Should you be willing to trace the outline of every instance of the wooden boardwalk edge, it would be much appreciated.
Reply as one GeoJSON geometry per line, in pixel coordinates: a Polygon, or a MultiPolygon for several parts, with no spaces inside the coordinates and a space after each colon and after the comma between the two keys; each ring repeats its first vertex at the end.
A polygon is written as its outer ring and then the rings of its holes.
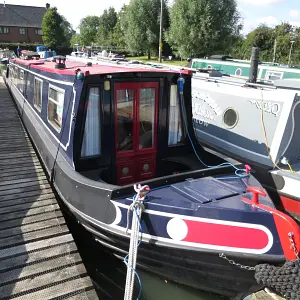
{"type": "Polygon", "coordinates": [[[0,75],[0,300],[15,299],[25,300],[54,299],[70,299],[93,300],[98,298],[92,282],[87,273],[73,238],[70,233],[51,187],[35,153],[9,93],[0,75]]]}

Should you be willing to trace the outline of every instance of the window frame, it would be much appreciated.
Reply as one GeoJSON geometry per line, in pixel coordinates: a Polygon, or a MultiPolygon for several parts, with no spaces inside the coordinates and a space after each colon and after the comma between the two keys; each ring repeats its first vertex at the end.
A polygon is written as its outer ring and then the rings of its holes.
{"type": "Polygon", "coordinates": [[[178,86],[175,84],[171,84],[170,87],[169,95],[170,99],[169,100],[169,104],[167,120],[167,130],[168,128],[167,142],[168,148],[173,148],[186,145],[186,132],[185,128],[184,121],[182,118],[181,104],[180,101],[181,101],[178,94],[178,86]],[[176,143],[177,144],[169,144],[170,128],[170,120],[171,108],[171,104],[172,100],[171,97],[172,91],[171,93],[172,86],[176,86],[176,94],[175,92],[176,98],[175,102],[176,101],[178,109],[178,115],[180,119],[181,130],[181,134],[182,136],[181,141],[176,143]]]}
{"type": "Polygon", "coordinates": [[[35,29],[35,34],[39,36],[40,36],[44,35],[42,33],[42,29],[35,29]]]}
{"type": "Polygon", "coordinates": [[[63,118],[64,108],[65,94],[65,90],[56,86],[49,84],[48,91],[48,95],[47,112],[47,121],[51,126],[52,127],[59,133],[60,133],[63,125],[63,118]],[[63,97],[62,114],[62,123],[59,129],[53,123],[49,118],[49,106],[50,100],[53,104],[54,103],[57,105],[59,105],[59,103],[53,99],[49,97],[50,95],[50,89],[52,89],[56,91],[56,92],[60,92],[63,93],[63,97]]]}
{"type": "Polygon", "coordinates": [[[25,35],[26,33],[26,32],[24,27],[20,27],[19,30],[19,34],[21,35],[25,35]],[[24,32],[24,33],[23,34],[23,32],[24,32]]]}
{"type": "Polygon", "coordinates": [[[9,34],[9,27],[6,27],[0,26],[0,34],[9,34]]]}
{"type": "Polygon", "coordinates": [[[103,109],[102,104],[103,106],[102,98],[103,100],[103,94],[102,96],[103,88],[98,84],[88,84],[87,88],[86,88],[84,104],[84,111],[83,115],[81,128],[80,145],[80,152],[79,156],[81,160],[86,160],[95,159],[101,157],[103,154],[103,146],[102,139],[103,135],[102,128],[103,115],[102,113],[103,109]],[[100,154],[86,156],[82,155],[82,151],[84,140],[85,129],[87,117],[87,112],[89,101],[89,92],[91,88],[98,88],[99,90],[99,114],[100,118],[99,123],[99,131],[100,135],[99,139],[100,145],[100,154]]]}
{"type": "Polygon", "coordinates": [[[264,79],[268,81],[272,81],[273,82],[275,80],[279,80],[283,78],[283,74],[285,73],[278,71],[267,70],[265,76],[265,78],[264,79]],[[280,73],[280,78],[276,79],[270,79],[269,77],[272,75],[274,74],[274,76],[278,76],[280,73]]]}
{"type": "Polygon", "coordinates": [[[34,77],[34,107],[40,112],[42,111],[43,103],[43,80],[37,77],[34,77]],[[35,99],[35,95],[36,85],[36,81],[39,81],[41,84],[40,92],[41,100],[41,106],[40,108],[37,104],[36,106],[35,99]]]}
{"type": "Polygon", "coordinates": [[[19,82],[19,88],[22,93],[23,93],[24,80],[25,74],[24,70],[20,69],[19,70],[18,76],[19,82]],[[22,73],[22,77],[21,75],[22,73]]]}

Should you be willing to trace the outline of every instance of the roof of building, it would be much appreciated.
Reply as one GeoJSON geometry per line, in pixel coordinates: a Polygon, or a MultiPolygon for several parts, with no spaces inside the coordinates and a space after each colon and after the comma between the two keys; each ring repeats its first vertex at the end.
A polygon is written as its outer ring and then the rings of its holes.
{"type": "Polygon", "coordinates": [[[0,4],[0,26],[9,26],[28,27],[41,28],[42,20],[44,15],[46,11],[46,7],[42,7],[26,6],[20,5],[0,4]]]}
{"type": "Polygon", "coordinates": [[[58,74],[71,75],[75,74],[76,70],[79,69],[87,75],[105,74],[122,73],[147,72],[157,73],[159,72],[191,74],[186,70],[163,69],[159,69],[154,67],[146,66],[148,67],[137,65],[110,65],[98,63],[91,66],[87,66],[82,63],[70,60],[66,60],[66,67],[63,69],[55,69],[55,62],[50,61],[49,59],[33,60],[14,59],[13,61],[19,64],[28,66],[33,69],[37,69],[49,72],[58,74]]]}

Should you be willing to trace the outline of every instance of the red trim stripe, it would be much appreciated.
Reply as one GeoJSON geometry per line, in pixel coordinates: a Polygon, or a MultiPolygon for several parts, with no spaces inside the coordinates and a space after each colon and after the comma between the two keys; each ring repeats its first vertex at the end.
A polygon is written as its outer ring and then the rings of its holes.
{"type": "Polygon", "coordinates": [[[300,251],[300,228],[296,222],[292,218],[285,214],[277,210],[262,204],[256,204],[251,200],[246,198],[242,198],[242,202],[243,201],[254,207],[270,212],[273,216],[274,220],[280,240],[284,253],[285,257],[289,260],[294,260],[297,258],[294,251],[291,246],[291,243],[289,239],[289,233],[293,233],[293,240],[298,251],[300,251]]]}
{"type": "Polygon", "coordinates": [[[187,224],[188,230],[188,234],[182,241],[204,244],[214,245],[218,246],[239,248],[248,249],[253,249],[257,250],[264,249],[268,245],[269,241],[268,235],[263,230],[256,228],[250,228],[239,226],[220,224],[209,223],[190,220],[183,220],[187,224]]]}
{"type": "Polygon", "coordinates": [[[286,211],[298,214],[300,214],[300,201],[296,200],[283,196],[280,195],[280,198],[283,206],[286,211]]]}

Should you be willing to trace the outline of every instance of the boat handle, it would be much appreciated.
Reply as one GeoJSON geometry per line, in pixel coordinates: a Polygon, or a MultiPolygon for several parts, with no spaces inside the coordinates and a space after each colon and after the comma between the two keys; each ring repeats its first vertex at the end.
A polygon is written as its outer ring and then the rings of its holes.
{"type": "Polygon", "coordinates": [[[256,187],[249,187],[246,189],[249,193],[250,191],[253,195],[252,194],[252,199],[251,199],[254,205],[255,204],[259,204],[259,195],[266,197],[267,196],[265,192],[261,189],[256,187]]]}

